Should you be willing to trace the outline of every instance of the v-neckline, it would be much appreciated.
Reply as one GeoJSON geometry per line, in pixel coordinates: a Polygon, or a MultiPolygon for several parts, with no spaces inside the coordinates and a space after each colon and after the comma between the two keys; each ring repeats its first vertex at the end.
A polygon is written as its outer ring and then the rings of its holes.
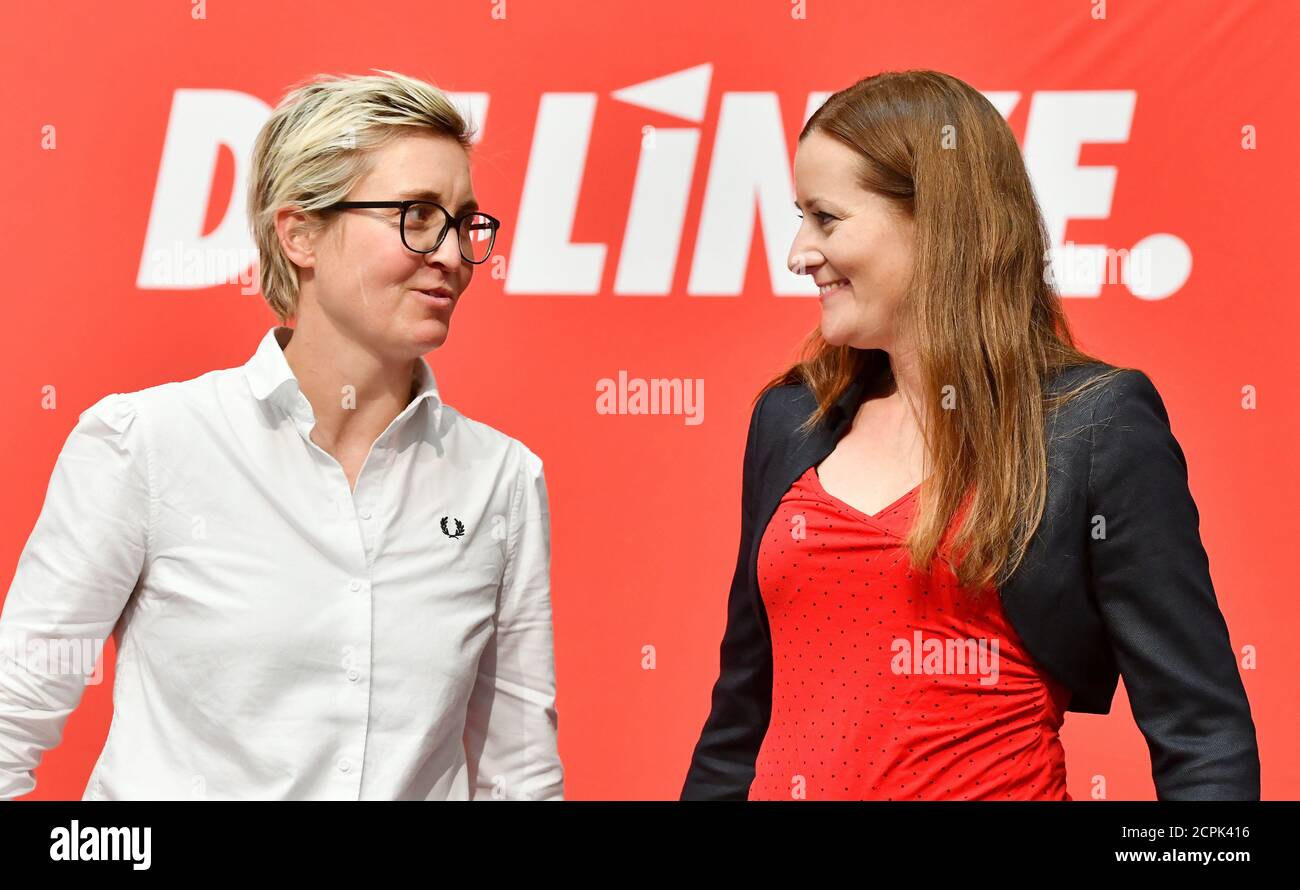
{"type": "Polygon", "coordinates": [[[819,466],[815,463],[811,468],[813,478],[818,489],[824,496],[836,504],[850,511],[857,516],[865,519],[874,523],[880,523],[883,518],[900,506],[919,491],[923,482],[918,484],[873,514],[857,508],[831,493],[825,488],[820,478],[819,466]]]}

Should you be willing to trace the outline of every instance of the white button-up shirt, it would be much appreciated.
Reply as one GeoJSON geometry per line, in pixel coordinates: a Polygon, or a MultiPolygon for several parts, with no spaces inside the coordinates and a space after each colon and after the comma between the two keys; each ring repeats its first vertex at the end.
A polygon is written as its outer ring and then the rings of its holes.
{"type": "Polygon", "coordinates": [[[77,655],[99,650],[111,632],[118,648],[111,729],[82,799],[560,799],[564,775],[558,753],[549,575],[549,509],[542,463],[524,444],[443,404],[426,360],[416,361],[415,397],[372,446],[352,489],[339,462],[309,439],[315,416],[282,352],[293,330],[273,326],[246,365],[101,400],[83,413],[58,457],[42,510],[18,563],[0,621],[0,799],[32,791],[42,751],[55,746],[92,673],[77,655]]]}

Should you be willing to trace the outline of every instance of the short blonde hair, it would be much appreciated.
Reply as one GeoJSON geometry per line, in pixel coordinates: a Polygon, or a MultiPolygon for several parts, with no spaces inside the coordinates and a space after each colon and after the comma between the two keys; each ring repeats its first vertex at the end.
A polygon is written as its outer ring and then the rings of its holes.
{"type": "Polygon", "coordinates": [[[265,300],[283,323],[296,314],[299,289],[298,269],[281,250],[275,224],[275,212],[288,205],[314,216],[314,224],[323,227],[327,219],[319,211],[343,199],[371,169],[371,150],[384,144],[409,127],[423,128],[456,139],[468,152],[473,138],[472,128],[445,93],[429,83],[379,68],[380,75],[318,75],[289,89],[259,133],[254,147],[247,199],[248,218],[258,251],[260,284],[265,300]]]}

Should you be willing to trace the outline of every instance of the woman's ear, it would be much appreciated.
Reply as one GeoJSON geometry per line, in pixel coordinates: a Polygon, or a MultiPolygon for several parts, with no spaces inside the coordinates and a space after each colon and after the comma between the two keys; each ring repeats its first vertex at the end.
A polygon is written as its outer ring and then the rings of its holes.
{"type": "Polygon", "coordinates": [[[274,219],[278,239],[282,250],[287,258],[300,268],[313,268],[315,263],[313,235],[318,231],[318,226],[302,211],[294,207],[285,207],[276,211],[274,219]]]}

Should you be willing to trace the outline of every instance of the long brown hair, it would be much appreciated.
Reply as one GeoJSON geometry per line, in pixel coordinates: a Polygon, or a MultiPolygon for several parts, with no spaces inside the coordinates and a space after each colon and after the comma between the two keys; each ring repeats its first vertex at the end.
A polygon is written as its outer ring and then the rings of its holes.
{"type": "MultiPolygon", "coordinates": [[[[952,572],[960,586],[975,591],[1005,583],[1021,562],[1046,507],[1046,414],[1124,370],[1112,366],[1065,392],[1047,393],[1049,377],[1060,369],[1099,361],[1076,347],[1057,293],[1048,281],[1049,237],[1013,132],[988,99],[963,81],[934,70],[879,73],[833,94],[809,119],[798,139],[816,132],[839,140],[859,153],[858,186],[883,196],[915,222],[913,279],[900,305],[895,330],[912,332],[925,400],[921,408],[927,467],[917,518],[905,542],[914,566],[928,573],[953,518],[969,493],[970,505],[962,526],[953,532],[952,549],[963,556],[952,572]]],[[[803,383],[819,403],[799,431],[805,434],[818,424],[854,381],[864,379],[868,395],[887,386],[891,370],[888,353],[827,344],[816,327],[803,343],[800,360],[762,388],[803,383]]]]}

